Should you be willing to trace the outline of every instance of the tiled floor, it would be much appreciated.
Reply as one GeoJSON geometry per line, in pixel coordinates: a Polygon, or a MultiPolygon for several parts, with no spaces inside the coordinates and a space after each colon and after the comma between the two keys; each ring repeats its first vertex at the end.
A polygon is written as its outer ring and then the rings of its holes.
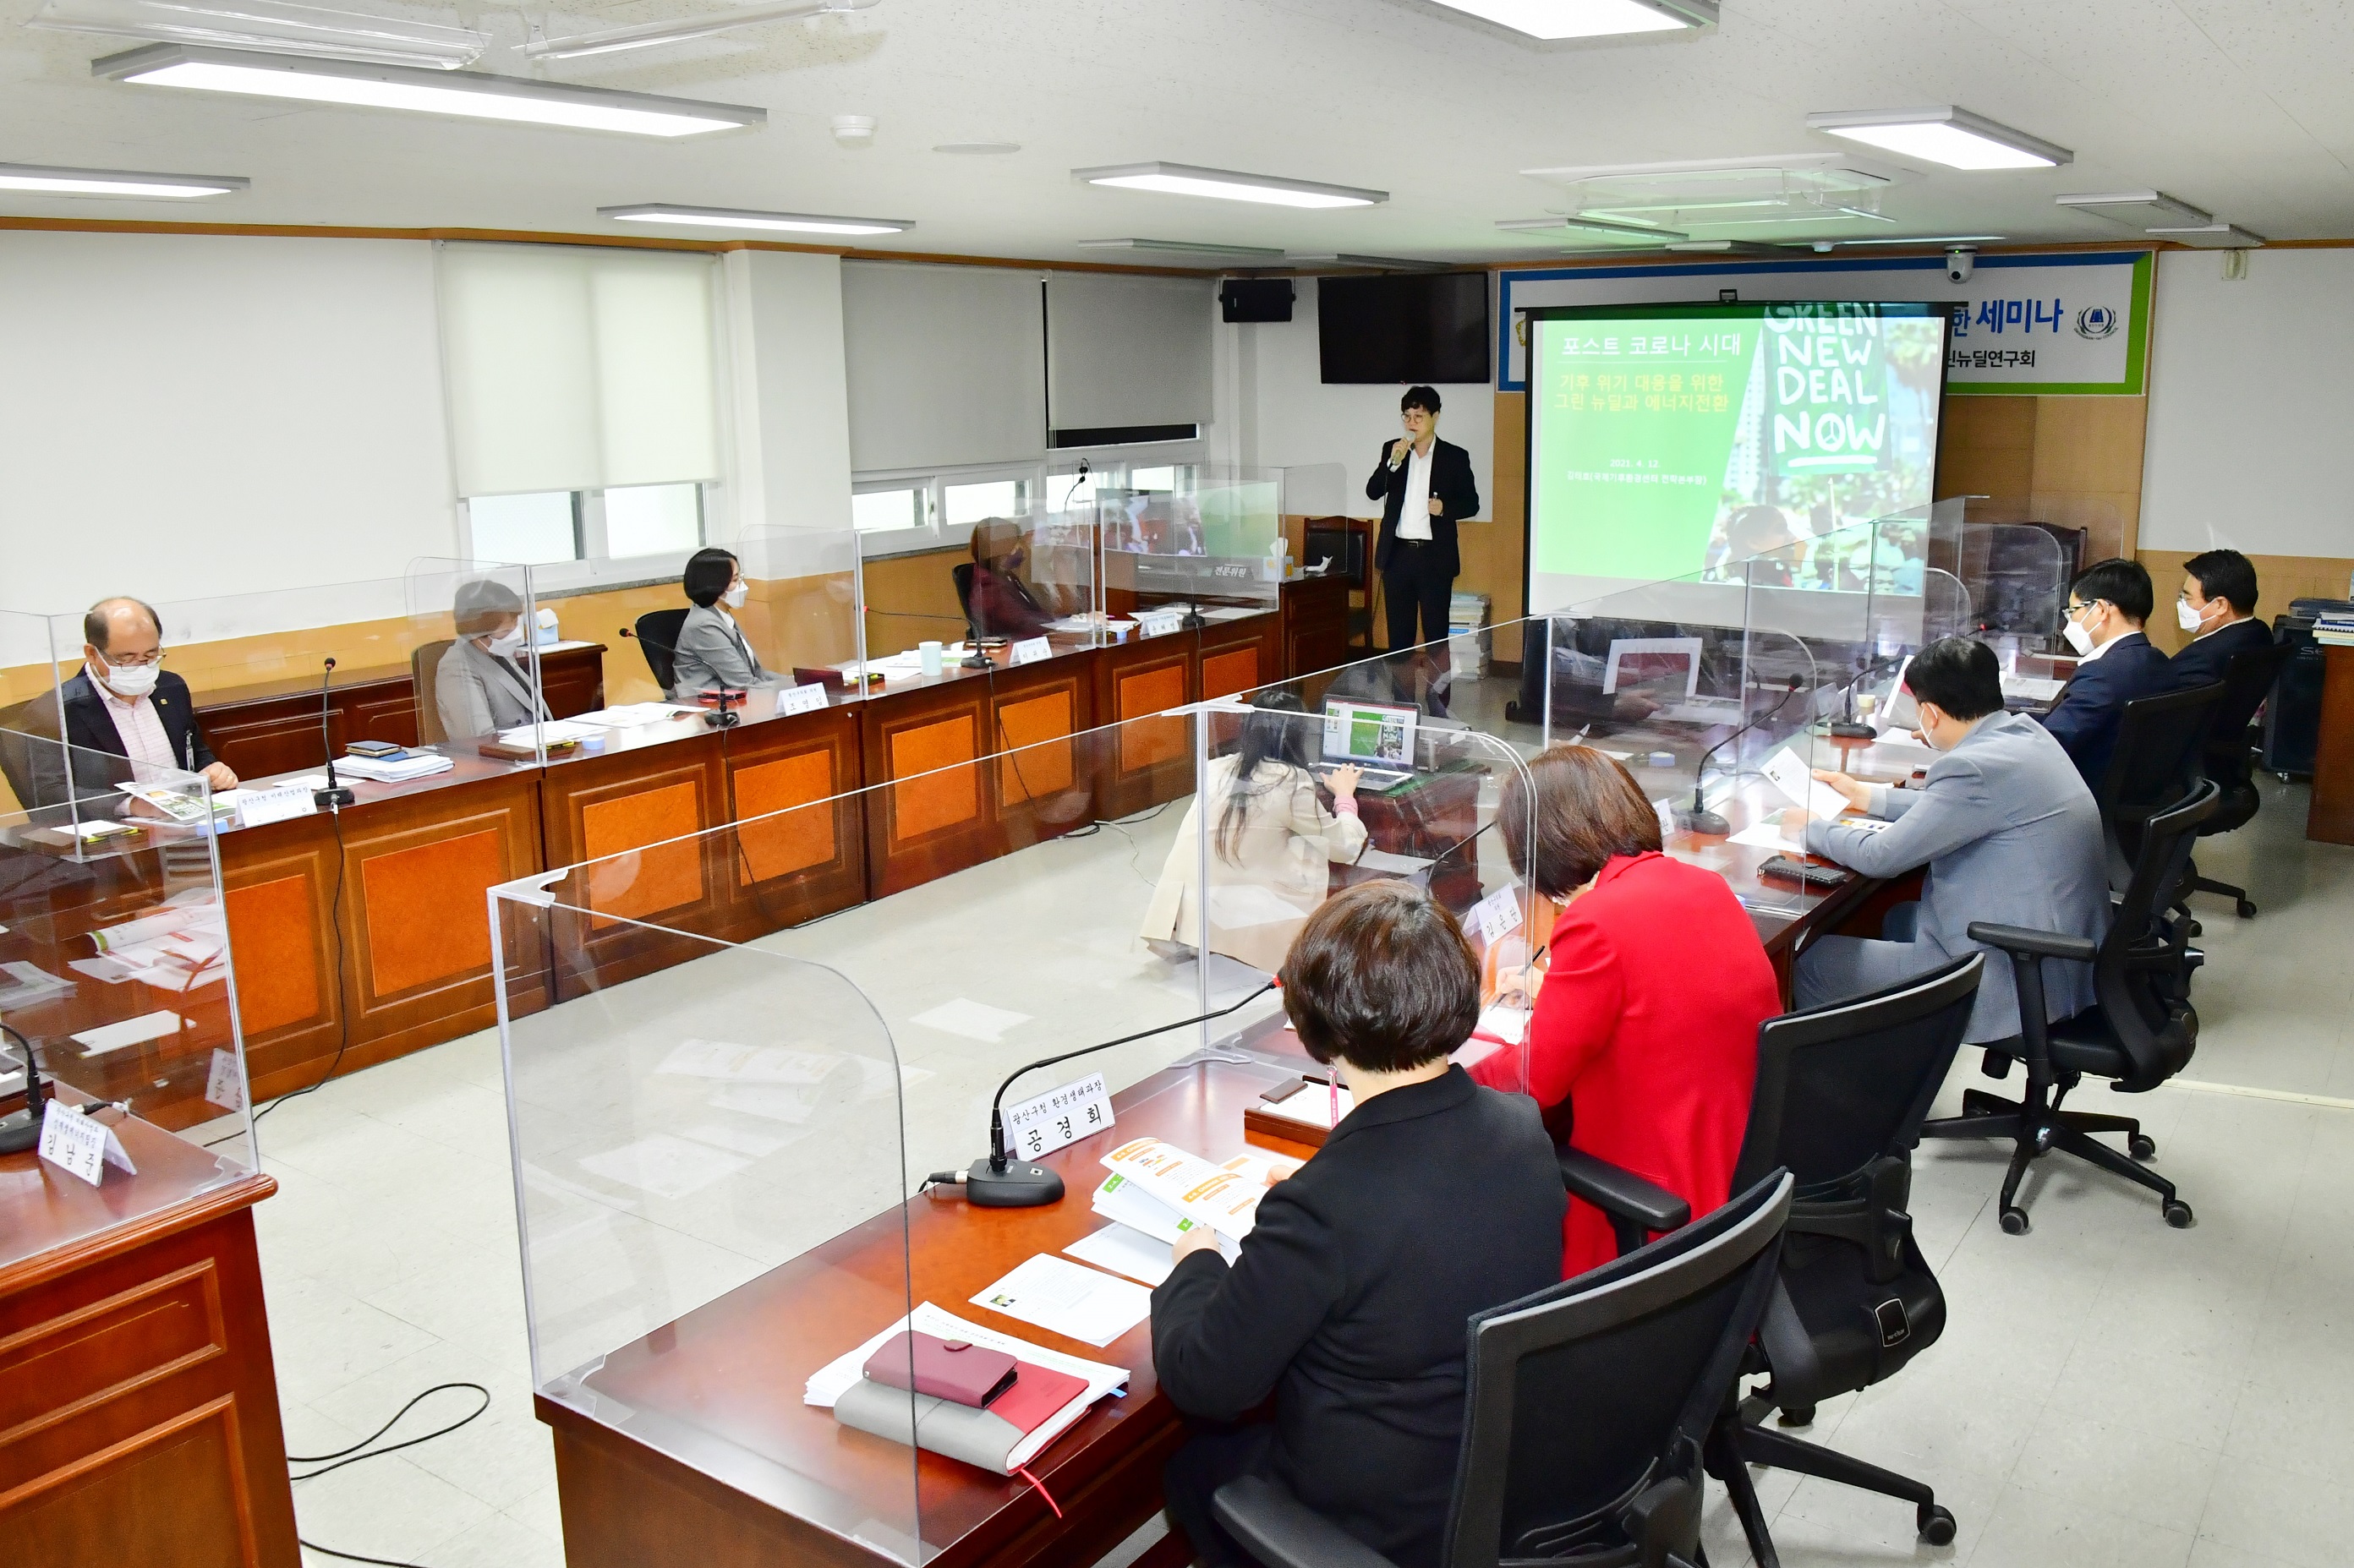
{"type": "MultiPolygon", "coordinates": [[[[2031,1234],[2009,1238],[1993,1222],[2000,1153],[1977,1146],[1929,1145],[1918,1159],[1914,1203],[1920,1234],[1949,1296],[1944,1339],[1880,1389],[1823,1406],[1808,1436],[1929,1480],[1960,1521],[1953,1547],[1917,1547],[1908,1507],[1768,1473],[1758,1478],[1785,1563],[1834,1567],[1918,1561],[2079,1568],[2335,1567],[2354,1529],[2354,1061],[2347,921],[2354,917],[2354,853],[2303,843],[2304,792],[2270,787],[2258,824],[2201,853],[2209,874],[2249,883],[2264,915],[2243,924],[2218,900],[2200,900],[2211,961],[2196,992],[2204,1027],[2193,1077],[2274,1097],[2170,1087],[2135,1103],[2200,1224],[2175,1233],[2140,1192],[2054,1159],[2031,1178],[2031,1234]]],[[[484,1034],[363,1072],[273,1111],[261,1125],[264,1159],[281,1191],[257,1212],[290,1446],[314,1455],[356,1441],[430,1383],[469,1379],[492,1390],[491,1410],[456,1435],[297,1486],[303,1534],[343,1550],[451,1568],[562,1562],[547,1437],[533,1418],[503,1091],[496,1039],[484,1034]]],[[[1175,823],[1173,810],[1148,824],[1071,844],[1051,880],[1022,868],[1002,899],[1087,897],[1138,911],[1175,823]]],[[[960,995],[1005,1004],[997,927],[932,941],[927,921],[957,928],[953,905],[903,905],[890,938],[924,954],[892,1012],[960,995]]],[[[1140,965],[1108,918],[1061,955],[1070,965],[1127,963],[1089,1009],[1054,1017],[1056,1032],[1132,1016],[1141,999],[1191,991],[1182,977],[1140,965]]],[[[942,1056],[932,1090],[909,1092],[910,1147],[964,1150],[987,1086],[942,1056]]],[[[876,937],[846,916],[802,935],[812,955],[854,966],[876,937]]],[[[1712,1563],[1736,1568],[1748,1555],[1719,1499],[1708,1520],[1712,1563]]],[[[474,1396],[445,1393],[410,1414],[404,1434],[462,1414],[474,1396]]],[[[1976,1079],[1966,1061],[1947,1097],[1976,1079]]]]}

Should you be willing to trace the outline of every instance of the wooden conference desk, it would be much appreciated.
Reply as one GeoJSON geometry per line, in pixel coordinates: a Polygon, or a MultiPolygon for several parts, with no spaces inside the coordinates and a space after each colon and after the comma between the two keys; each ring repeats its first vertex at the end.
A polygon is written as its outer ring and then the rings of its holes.
{"type": "MultiPolygon", "coordinates": [[[[737,941],[914,885],[1097,819],[1128,815],[1190,790],[1192,758],[1185,720],[1148,715],[1283,679],[1281,612],[1273,609],[1214,621],[1204,630],[1100,647],[1058,646],[1053,657],[1020,667],[912,679],[871,698],[838,694],[825,710],[710,730],[697,720],[616,734],[604,755],[517,766],[480,758],[471,742],[453,743],[454,770],[401,785],[353,784],[359,803],[343,812],[223,832],[219,843],[250,1079],[258,1100],[316,1081],[343,1049],[343,1072],[486,1028],[495,1021],[485,889],[543,870],[648,851],[588,893],[596,910],[737,941]],[[652,847],[728,822],[766,816],[743,834],[652,847]]],[[[635,935],[620,926],[597,932],[594,967],[610,975],[635,935]]]]}
{"type": "MultiPolygon", "coordinates": [[[[869,1221],[605,1357],[580,1386],[620,1414],[625,1431],[543,1394],[535,1406],[554,1434],[567,1560],[576,1568],[749,1568],[779,1561],[880,1568],[890,1560],[852,1538],[890,1539],[904,1555],[911,1499],[927,1561],[945,1568],[1031,1564],[1085,1568],[1161,1509],[1161,1469],[1187,1430],[1153,1377],[1149,1321],[1101,1349],[991,1314],[989,1326],[1054,1349],[1128,1368],[1128,1393],[1101,1402],[1031,1467],[1064,1512],[1058,1519],[1028,1485],[933,1455],[907,1448],[849,1428],[801,1400],[808,1376],[926,1299],[960,1315],[979,1312],[969,1298],[1034,1255],[1055,1253],[1103,1224],[1088,1204],[1102,1155],[1120,1141],[1149,1133],[1218,1160],[1244,1149],[1243,1111],[1290,1070],[1273,1064],[1207,1061],[1151,1075],[1116,1097],[1117,1127],[1044,1159],[1063,1174],[1066,1196],[1055,1205],[1025,1210],[977,1210],[952,1197],[922,1197],[869,1221]]],[[[1785,981],[1793,955],[1810,936],[1876,916],[1899,887],[1860,878],[1829,895],[1777,895],[1783,908],[1752,910],[1785,981]]],[[[1684,834],[1670,847],[1703,856],[1738,890],[1759,891],[1755,866],[1773,852],[1684,834]]],[[[1297,1043],[1270,1022],[1252,1044],[1279,1062],[1297,1043]]],[[[1907,753],[1894,752],[1856,765],[1882,775],[1911,770],[1907,753]]],[[[1303,1159],[1308,1147],[1252,1137],[1250,1142],[1303,1159]]],[[[1179,1542],[1147,1557],[1152,1566],[1178,1562],[1179,1542]]]]}

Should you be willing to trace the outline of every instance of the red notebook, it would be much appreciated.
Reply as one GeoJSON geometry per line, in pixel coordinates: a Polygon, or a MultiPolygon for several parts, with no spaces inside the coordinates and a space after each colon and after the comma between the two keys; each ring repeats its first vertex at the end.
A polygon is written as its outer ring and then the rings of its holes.
{"type": "Polygon", "coordinates": [[[1087,1384],[1082,1378],[1024,1362],[1017,1362],[1016,1383],[991,1402],[988,1410],[1026,1436],[1083,1393],[1087,1384]]]}

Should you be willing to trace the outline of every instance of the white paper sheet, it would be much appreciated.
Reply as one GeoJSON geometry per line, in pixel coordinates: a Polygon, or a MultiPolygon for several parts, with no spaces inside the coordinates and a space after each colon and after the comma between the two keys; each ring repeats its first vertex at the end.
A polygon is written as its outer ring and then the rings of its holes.
{"type": "Polygon", "coordinates": [[[176,1013],[167,1011],[157,1011],[140,1016],[74,1033],[70,1037],[84,1045],[84,1056],[90,1056],[176,1033],[182,1028],[182,1021],[176,1013]]]}
{"type": "Polygon", "coordinates": [[[606,728],[625,728],[673,720],[680,715],[698,715],[704,710],[681,705],[655,702],[620,705],[577,715],[569,722],[606,728]]]}
{"type": "Polygon", "coordinates": [[[670,1134],[657,1133],[626,1145],[579,1159],[580,1168],[606,1180],[663,1199],[682,1199],[748,1168],[751,1161],[670,1134]]]}
{"type": "Polygon", "coordinates": [[[1878,734],[1873,744],[1878,747],[1895,747],[1934,753],[1934,749],[1907,728],[1893,726],[1878,734]]]}
{"type": "Polygon", "coordinates": [[[1076,1265],[1056,1255],[1035,1255],[971,1298],[971,1303],[1083,1342],[1103,1347],[1145,1320],[1150,1313],[1150,1292],[1132,1281],[1076,1265]]]}
{"type": "Polygon", "coordinates": [[[1796,850],[1803,841],[1796,834],[1786,833],[1779,825],[1778,817],[1768,817],[1728,836],[1728,843],[1774,850],[1796,850]]]}
{"type": "Polygon", "coordinates": [[[1174,1268],[1171,1245],[1121,1223],[1113,1223],[1067,1245],[1064,1251],[1070,1255],[1152,1287],[1163,1282],[1174,1268]]]}
{"type": "Polygon", "coordinates": [[[1787,746],[1769,757],[1758,771],[1791,801],[1823,818],[1834,818],[1848,808],[1847,799],[1828,785],[1814,779],[1808,766],[1787,746]]]}
{"type": "Polygon", "coordinates": [[[914,1016],[909,1022],[952,1034],[992,1044],[1002,1043],[1006,1031],[1033,1021],[1031,1016],[987,1005],[966,998],[957,998],[914,1016]]]}

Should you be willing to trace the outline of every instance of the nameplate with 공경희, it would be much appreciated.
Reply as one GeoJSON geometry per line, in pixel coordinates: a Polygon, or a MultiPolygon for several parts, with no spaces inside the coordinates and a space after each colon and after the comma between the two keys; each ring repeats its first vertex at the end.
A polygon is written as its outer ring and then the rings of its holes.
{"type": "Polygon", "coordinates": [[[1019,666],[1049,659],[1052,655],[1051,642],[1046,636],[1039,636],[1012,642],[1009,652],[1009,666],[1019,666]]]}
{"type": "Polygon", "coordinates": [[[1076,1140],[1113,1128],[1115,1117],[1107,1085],[1099,1072],[1048,1091],[1007,1109],[1004,1114],[1008,1150],[1032,1160],[1061,1149],[1076,1140]]]}

